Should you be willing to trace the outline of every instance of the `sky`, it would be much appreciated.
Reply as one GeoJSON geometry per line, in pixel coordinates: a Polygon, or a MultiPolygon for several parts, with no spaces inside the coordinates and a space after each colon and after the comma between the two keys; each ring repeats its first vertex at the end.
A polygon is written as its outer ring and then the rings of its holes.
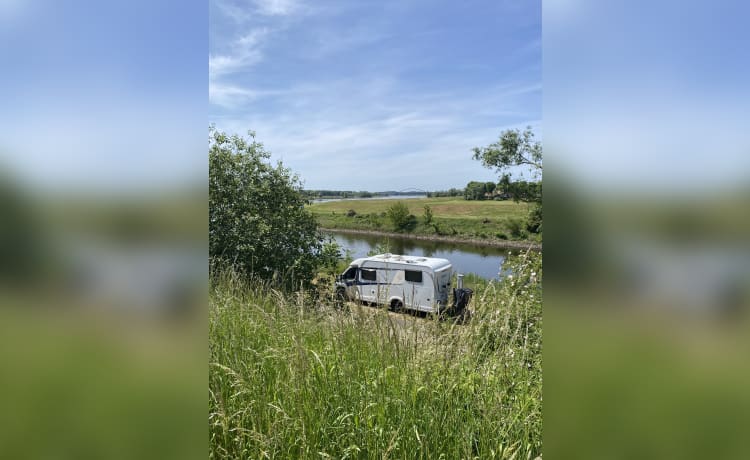
{"type": "Polygon", "coordinates": [[[750,62],[747,58],[750,35],[746,20],[750,11],[749,3],[736,0],[717,2],[685,2],[681,0],[609,2],[594,0],[549,0],[544,3],[543,43],[544,55],[544,111],[545,175],[596,188],[597,192],[661,194],[683,196],[747,186],[750,181],[750,131],[748,125],[750,62]]]}
{"type": "Polygon", "coordinates": [[[207,6],[204,1],[151,0],[80,0],[65,2],[42,0],[0,0],[0,53],[4,63],[0,78],[0,172],[7,170],[33,187],[50,191],[96,190],[128,193],[161,187],[206,186],[208,173],[206,152],[208,67],[207,6]]]}
{"type": "Polygon", "coordinates": [[[411,1],[209,0],[209,120],[221,130],[244,135],[252,129],[272,156],[301,176],[305,188],[378,191],[411,189],[432,190],[464,187],[470,180],[495,181],[499,175],[471,158],[472,148],[496,142],[502,130],[532,126],[541,140],[542,92],[541,1],[411,1]]]}

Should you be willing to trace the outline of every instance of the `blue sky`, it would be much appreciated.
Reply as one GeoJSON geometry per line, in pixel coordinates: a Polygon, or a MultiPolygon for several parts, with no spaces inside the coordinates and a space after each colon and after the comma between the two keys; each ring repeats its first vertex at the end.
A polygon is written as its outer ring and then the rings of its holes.
{"type": "Polygon", "coordinates": [[[0,141],[0,170],[7,169],[32,185],[55,190],[90,189],[136,192],[149,188],[181,186],[187,183],[205,185],[208,172],[206,154],[207,118],[207,6],[205,2],[129,0],[115,1],[78,0],[70,2],[39,0],[0,0],[0,52],[5,64],[0,75],[0,122],[4,128],[0,141]]]}
{"type": "Polygon", "coordinates": [[[498,175],[471,159],[471,148],[494,142],[503,129],[533,126],[541,137],[541,6],[539,1],[321,1],[301,0],[209,0],[209,120],[222,130],[243,134],[252,128],[276,160],[281,160],[301,176],[307,188],[347,189],[379,191],[415,188],[431,190],[465,186],[469,180],[495,180],[498,175]]]}
{"type": "Polygon", "coordinates": [[[749,37],[747,19],[750,9],[747,2],[684,2],[680,0],[612,2],[593,0],[552,0],[544,3],[544,134],[547,172],[561,178],[564,172],[577,183],[593,186],[599,191],[611,189],[617,193],[663,193],[684,196],[686,192],[702,194],[716,188],[746,187],[750,174],[750,131],[748,125],[750,66],[747,56],[749,37]]]}

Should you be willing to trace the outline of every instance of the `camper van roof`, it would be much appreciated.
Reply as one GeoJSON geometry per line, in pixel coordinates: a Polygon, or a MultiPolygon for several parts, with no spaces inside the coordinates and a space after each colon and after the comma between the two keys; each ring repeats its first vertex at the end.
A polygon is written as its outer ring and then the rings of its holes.
{"type": "Polygon", "coordinates": [[[419,256],[401,255],[386,253],[355,260],[353,264],[362,266],[360,265],[366,261],[374,261],[390,263],[407,264],[418,266],[425,266],[437,270],[446,266],[450,265],[450,261],[446,259],[441,258],[423,257],[419,256]]]}

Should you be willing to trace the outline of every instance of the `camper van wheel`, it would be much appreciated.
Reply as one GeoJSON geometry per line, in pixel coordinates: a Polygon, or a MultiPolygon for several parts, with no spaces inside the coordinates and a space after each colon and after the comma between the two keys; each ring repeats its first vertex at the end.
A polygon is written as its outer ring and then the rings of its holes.
{"type": "Polygon", "coordinates": [[[391,302],[391,310],[397,312],[401,312],[403,309],[403,303],[399,300],[394,298],[391,302]]]}

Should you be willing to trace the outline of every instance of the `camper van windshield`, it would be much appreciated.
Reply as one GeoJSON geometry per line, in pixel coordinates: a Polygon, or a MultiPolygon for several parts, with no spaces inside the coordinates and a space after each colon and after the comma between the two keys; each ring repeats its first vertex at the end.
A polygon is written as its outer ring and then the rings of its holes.
{"type": "Polygon", "coordinates": [[[347,270],[346,270],[342,277],[345,279],[354,279],[356,275],[356,267],[351,267],[347,270]]]}

